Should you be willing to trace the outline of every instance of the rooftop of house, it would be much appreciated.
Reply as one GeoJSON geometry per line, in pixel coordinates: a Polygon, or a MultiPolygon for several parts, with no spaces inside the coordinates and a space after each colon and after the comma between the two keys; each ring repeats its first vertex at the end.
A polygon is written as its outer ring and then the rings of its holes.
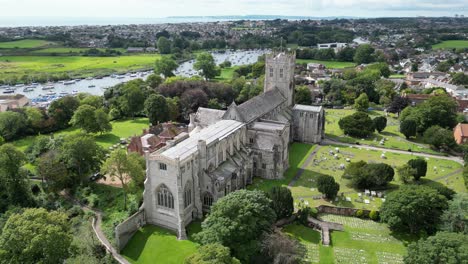
{"type": "Polygon", "coordinates": [[[455,128],[457,130],[459,130],[462,137],[468,137],[468,124],[459,123],[455,128]]]}
{"type": "Polygon", "coordinates": [[[180,158],[181,161],[197,151],[198,141],[201,140],[205,140],[207,145],[219,139],[219,140],[223,139],[236,131],[244,125],[243,123],[233,120],[220,120],[214,124],[202,129],[195,133],[191,133],[189,138],[188,138],[160,153],[160,155],[172,159],[180,158]]]}

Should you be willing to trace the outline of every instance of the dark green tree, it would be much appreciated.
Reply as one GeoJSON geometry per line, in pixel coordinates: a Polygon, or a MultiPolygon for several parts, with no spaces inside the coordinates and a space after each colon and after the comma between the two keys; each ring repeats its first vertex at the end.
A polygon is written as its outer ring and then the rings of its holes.
{"type": "Polygon", "coordinates": [[[295,91],[295,100],[296,104],[312,105],[312,101],[311,92],[307,86],[296,86],[295,91]]]}
{"type": "Polygon", "coordinates": [[[165,122],[169,120],[169,109],[166,100],[162,95],[156,94],[151,94],[146,100],[144,104],[144,108],[145,112],[148,117],[151,124],[156,125],[161,122],[165,122]]]}
{"type": "Polygon", "coordinates": [[[366,112],[369,107],[369,99],[366,93],[361,93],[357,99],[356,99],[354,104],[354,108],[358,111],[366,112]]]}
{"type": "Polygon", "coordinates": [[[125,115],[134,118],[138,113],[142,112],[144,108],[144,104],[146,96],[143,90],[139,85],[139,83],[135,81],[135,82],[131,81],[131,82],[126,83],[122,90],[122,96],[119,97],[121,109],[125,115]]]}
{"type": "Polygon", "coordinates": [[[167,38],[163,36],[161,37],[159,37],[157,43],[157,47],[161,55],[162,54],[170,54],[171,52],[171,48],[172,44],[170,40],[167,38]]]}
{"type": "Polygon", "coordinates": [[[380,133],[385,129],[387,124],[387,120],[386,117],[382,116],[379,116],[375,118],[374,117],[373,121],[375,129],[380,133]]]}
{"type": "Polygon", "coordinates": [[[437,149],[441,149],[448,150],[453,148],[457,145],[454,139],[453,133],[451,130],[445,129],[439,126],[435,125],[428,128],[424,133],[424,142],[431,145],[437,149]]]}
{"type": "Polygon", "coordinates": [[[361,167],[357,172],[353,174],[345,169],[345,174],[351,175],[351,184],[355,187],[361,189],[377,187],[383,187],[388,183],[393,180],[394,174],[394,170],[390,165],[383,163],[369,163],[361,167]]]}
{"type": "Polygon", "coordinates": [[[366,137],[370,135],[374,132],[374,125],[372,120],[366,113],[362,112],[357,112],[353,114],[340,119],[338,123],[341,130],[346,134],[353,137],[366,137]]]}
{"type": "Polygon", "coordinates": [[[335,180],[332,176],[326,175],[319,175],[317,179],[317,185],[318,191],[325,195],[328,199],[332,200],[337,196],[340,186],[339,184],[335,182],[335,180]]]}
{"type": "Polygon", "coordinates": [[[294,210],[294,200],[292,196],[291,192],[287,187],[276,186],[272,188],[267,192],[268,199],[269,197],[272,201],[272,207],[276,214],[278,220],[284,218],[290,217],[294,210]]]}
{"type": "Polygon", "coordinates": [[[53,118],[56,123],[56,127],[60,129],[65,128],[69,126],[69,122],[73,116],[75,111],[80,105],[79,99],[75,97],[71,96],[66,96],[56,100],[54,100],[51,104],[48,110],[49,116],[53,118]]]}
{"type": "Polygon", "coordinates": [[[202,231],[195,235],[196,239],[202,244],[219,243],[231,249],[232,254],[241,261],[248,262],[250,258],[260,250],[259,239],[263,233],[269,231],[276,218],[275,213],[271,207],[271,200],[261,191],[238,190],[227,195],[219,200],[211,207],[211,211],[207,218],[202,222],[202,231]]]}
{"type": "Polygon", "coordinates": [[[454,195],[453,199],[448,203],[448,209],[444,211],[441,217],[441,230],[452,232],[456,232],[463,233],[468,236],[468,194],[464,193],[460,193],[454,195]]]}
{"type": "Polygon", "coordinates": [[[165,56],[156,59],[155,64],[154,73],[158,75],[164,75],[165,78],[169,77],[174,76],[174,75],[173,71],[177,69],[178,65],[176,61],[169,57],[165,56]]]}
{"type": "Polygon", "coordinates": [[[404,136],[405,134],[406,139],[408,139],[411,137],[412,137],[416,136],[417,132],[417,124],[415,120],[413,119],[406,119],[400,122],[400,131],[404,136]]]}
{"type": "Polygon", "coordinates": [[[468,262],[468,235],[458,233],[440,232],[432,236],[431,236],[426,239],[422,239],[417,242],[410,244],[408,248],[408,253],[404,259],[404,264],[442,264],[440,263],[449,264],[459,264],[468,262]]]}
{"type": "Polygon", "coordinates": [[[72,186],[71,178],[68,173],[67,167],[65,165],[60,159],[56,150],[52,150],[45,153],[36,161],[37,165],[36,171],[38,175],[42,180],[47,182],[48,189],[52,192],[58,193],[64,189],[68,188],[72,186]]]}
{"type": "Polygon", "coordinates": [[[20,113],[16,112],[7,111],[0,113],[0,134],[5,140],[9,141],[23,134],[27,127],[27,121],[24,115],[20,113]]]}
{"type": "Polygon", "coordinates": [[[157,74],[152,74],[148,76],[146,80],[146,84],[152,88],[155,89],[161,84],[163,83],[163,79],[157,74]]]}
{"type": "Polygon", "coordinates": [[[365,45],[360,45],[356,50],[354,57],[354,62],[357,64],[367,64],[375,61],[374,54],[374,49],[371,45],[367,44],[363,44],[365,45]]]}
{"type": "Polygon", "coordinates": [[[388,194],[385,201],[380,208],[380,212],[381,220],[389,225],[392,230],[394,230],[416,234],[423,230],[429,233],[435,232],[437,226],[440,222],[440,217],[445,209],[447,208],[447,199],[432,188],[420,185],[403,185],[398,190],[388,194]]]}
{"type": "Polygon", "coordinates": [[[427,161],[421,158],[416,158],[418,159],[412,159],[408,161],[408,165],[415,169],[415,174],[414,172],[413,176],[416,181],[420,179],[422,177],[426,176],[427,168],[427,161]]]}

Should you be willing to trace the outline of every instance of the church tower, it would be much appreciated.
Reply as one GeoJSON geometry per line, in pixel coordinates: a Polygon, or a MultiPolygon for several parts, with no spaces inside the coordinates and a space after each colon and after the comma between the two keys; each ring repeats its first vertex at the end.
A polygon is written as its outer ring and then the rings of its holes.
{"type": "Polygon", "coordinates": [[[277,88],[287,100],[287,106],[294,106],[294,80],[295,58],[295,52],[274,52],[274,53],[266,55],[265,74],[264,92],[277,88]]]}

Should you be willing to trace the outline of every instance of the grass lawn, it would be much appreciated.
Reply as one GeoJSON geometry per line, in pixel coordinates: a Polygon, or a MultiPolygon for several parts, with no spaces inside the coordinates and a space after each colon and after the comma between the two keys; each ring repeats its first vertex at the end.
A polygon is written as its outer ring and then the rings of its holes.
{"type": "Polygon", "coordinates": [[[447,40],[449,41],[444,41],[440,43],[436,44],[432,46],[432,49],[442,49],[461,48],[468,48],[468,40],[447,40]]]}
{"type": "MultiPolygon", "coordinates": [[[[378,210],[383,202],[381,198],[368,199],[370,203],[368,204],[355,200],[359,198],[358,193],[364,190],[356,190],[349,186],[349,180],[342,178],[343,170],[339,169],[341,164],[346,165],[347,157],[352,162],[363,160],[367,162],[381,162],[386,163],[395,168],[402,165],[415,157],[411,155],[394,153],[389,152],[385,153],[386,159],[381,158],[382,151],[369,150],[364,147],[322,146],[314,157],[314,162],[310,163],[306,168],[300,179],[290,188],[296,203],[303,199],[308,202],[310,206],[317,206],[322,204],[339,206],[343,207],[360,208],[374,210],[378,210]],[[323,199],[313,199],[313,196],[320,196],[316,184],[316,178],[322,174],[333,176],[340,185],[340,189],[339,194],[344,193],[344,197],[339,197],[339,200],[331,203],[323,199]],[[339,147],[338,160],[328,152],[332,151],[336,152],[336,147],[339,147]],[[345,197],[350,197],[352,202],[346,201],[345,197]]],[[[458,192],[466,192],[462,174],[462,165],[453,161],[431,158],[427,158],[428,166],[427,175],[421,181],[422,184],[433,186],[443,184],[453,189],[458,192]]],[[[389,184],[389,188],[383,192],[386,194],[398,188],[401,183],[398,178],[397,172],[393,181],[389,184]]]]}
{"type": "MultiPolygon", "coordinates": [[[[79,53],[77,54],[82,53],[88,50],[90,50],[90,48],[79,48],[61,47],[57,47],[55,48],[47,48],[33,51],[32,53],[35,54],[45,54],[56,53],[60,54],[79,53]]],[[[121,52],[125,54],[126,50],[122,48],[117,48],[119,49],[113,49],[111,50],[116,50],[121,52]]],[[[98,50],[103,51],[107,50],[104,48],[98,48],[98,50]]]]}
{"type": "Polygon", "coordinates": [[[20,77],[25,74],[32,76],[43,74],[52,74],[67,73],[73,75],[73,77],[79,77],[93,75],[93,76],[107,74],[125,72],[142,69],[151,68],[156,60],[160,55],[154,54],[150,55],[144,54],[139,55],[134,55],[115,57],[93,57],[71,56],[6,56],[0,57],[0,75],[4,79],[15,76],[20,77]]]}
{"type": "Polygon", "coordinates": [[[177,240],[176,234],[173,232],[163,228],[154,226],[146,226],[138,230],[121,253],[130,263],[138,264],[155,263],[176,264],[183,263],[186,257],[196,252],[198,244],[191,239],[191,236],[201,230],[200,222],[195,222],[190,224],[188,228],[189,238],[188,240],[177,240]]]}
{"type": "Polygon", "coordinates": [[[332,246],[323,246],[320,241],[320,236],[319,232],[305,226],[294,224],[286,226],[282,231],[297,239],[307,250],[306,263],[357,263],[361,264],[363,263],[374,264],[381,263],[396,264],[403,263],[403,257],[406,253],[406,249],[405,245],[408,241],[412,241],[415,239],[392,234],[386,225],[368,220],[364,220],[356,218],[350,217],[331,215],[321,215],[324,220],[344,224],[344,231],[332,231],[331,236],[332,246]]]}
{"type": "Polygon", "coordinates": [[[308,59],[298,59],[297,58],[296,63],[318,63],[323,64],[326,68],[335,69],[340,69],[344,68],[353,67],[355,66],[355,63],[351,62],[331,61],[324,61],[308,59]]]}
{"type": "MultiPolygon", "coordinates": [[[[338,123],[341,118],[353,114],[356,110],[332,109],[326,109],[326,119],[325,132],[327,137],[346,143],[352,143],[359,142],[363,144],[387,148],[403,150],[407,151],[409,149],[415,152],[420,152],[439,155],[442,154],[433,150],[426,144],[417,143],[418,140],[412,141],[407,140],[399,131],[399,121],[394,114],[390,114],[387,117],[387,126],[381,134],[375,132],[368,138],[362,139],[358,139],[344,135],[343,131],[339,127],[338,123]],[[386,140],[384,145],[380,145],[379,143],[382,138],[389,139],[386,140]]],[[[368,113],[372,119],[378,116],[384,116],[384,111],[370,111],[368,113]]]]}
{"type": "Polygon", "coordinates": [[[389,78],[398,79],[403,79],[407,76],[404,74],[393,74],[389,76],[389,78]]]}
{"type": "MultiPolygon", "coordinates": [[[[97,143],[106,149],[115,144],[119,142],[120,138],[128,138],[128,137],[141,134],[143,129],[149,127],[149,122],[147,118],[138,118],[134,120],[125,120],[115,121],[111,122],[112,126],[112,131],[103,135],[97,134],[95,136],[97,143]]],[[[15,146],[21,150],[24,151],[27,147],[33,143],[37,136],[30,136],[11,142],[15,146]]],[[[54,133],[54,136],[63,135],[75,134],[80,132],[80,129],[74,128],[70,128],[54,133]]]]}
{"type": "Polygon", "coordinates": [[[222,82],[230,81],[232,79],[234,72],[234,70],[238,68],[237,66],[232,66],[234,67],[230,67],[221,69],[221,73],[220,76],[216,77],[215,79],[219,81],[224,81],[222,82]]]}
{"type": "Polygon", "coordinates": [[[0,42],[0,49],[7,49],[22,48],[26,49],[27,48],[36,48],[41,47],[52,44],[54,43],[43,40],[37,40],[29,39],[31,40],[25,39],[27,40],[22,40],[6,42],[0,42]]]}
{"type": "Polygon", "coordinates": [[[311,145],[300,143],[294,143],[290,146],[289,155],[289,167],[286,171],[284,175],[284,179],[276,180],[265,180],[258,177],[255,177],[252,184],[248,186],[248,189],[259,189],[265,191],[270,189],[275,186],[287,186],[289,182],[293,179],[299,169],[306,160],[309,155],[313,152],[316,147],[315,145],[311,145]]]}

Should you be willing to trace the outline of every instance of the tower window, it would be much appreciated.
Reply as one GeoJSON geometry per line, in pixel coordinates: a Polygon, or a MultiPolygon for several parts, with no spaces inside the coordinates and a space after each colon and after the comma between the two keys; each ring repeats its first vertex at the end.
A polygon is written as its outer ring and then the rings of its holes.
{"type": "Polygon", "coordinates": [[[284,73],[283,75],[283,70],[281,67],[280,72],[280,78],[284,78],[283,77],[284,73]]]}
{"type": "Polygon", "coordinates": [[[167,165],[163,163],[161,163],[159,164],[160,170],[167,170],[167,165]]]}
{"type": "Polygon", "coordinates": [[[274,71],[272,67],[271,69],[270,67],[269,72],[270,77],[273,77],[273,73],[274,71]]]}

